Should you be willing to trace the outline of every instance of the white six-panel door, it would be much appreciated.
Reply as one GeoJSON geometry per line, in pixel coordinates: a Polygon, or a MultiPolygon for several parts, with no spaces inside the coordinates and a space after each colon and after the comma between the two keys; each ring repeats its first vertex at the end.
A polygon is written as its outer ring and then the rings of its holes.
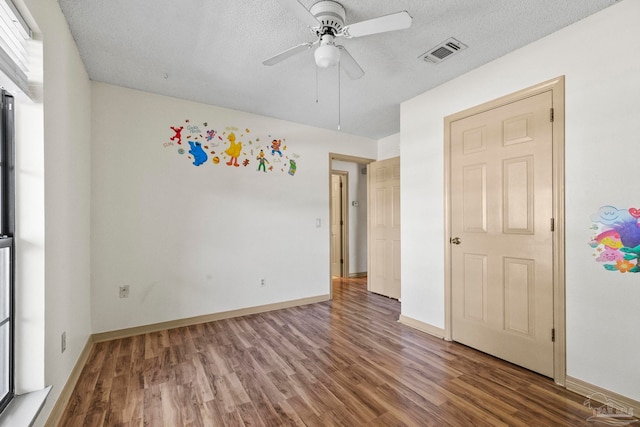
{"type": "Polygon", "coordinates": [[[369,228],[368,273],[368,289],[373,292],[397,299],[401,297],[400,260],[400,157],[374,162],[368,165],[369,228]]]}
{"type": "Polygon", "coordinates": [[[451,250],[451,281],[452,339],[548,376],[553,376],[554,350],[552,339],[553,319],[553,238],[551,224],[553,213],[553,136],[551,119],[552,95],[549,91],[454,121],[450,123],[450,214],[452,241],[451,250]]]}

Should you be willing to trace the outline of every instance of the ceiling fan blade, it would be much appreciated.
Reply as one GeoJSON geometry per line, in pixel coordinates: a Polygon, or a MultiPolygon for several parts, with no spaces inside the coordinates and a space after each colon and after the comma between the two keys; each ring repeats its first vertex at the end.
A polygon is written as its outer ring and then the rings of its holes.
{"type": "Polygon", "coordinates": [[[412,22],[412,17],[405,11],[395,13],[345,26],[341,31],[341,35],[342,35],[348,38],[357,37],[409,28],[412,22]]]}
{"type": "Polygon", "coordinates": [[[280,3],[297,17],[301,21],[306,25],[310,27],[317,27],[323,25],[297,0],[279,0],[280,3]]]}
{"type": "Polygon", "coordinates": [[[355,60],[349,53],[344,46],[336,46],[341,50],[340,59],[340,66],[346,73],[350,79],[355,80],[361,78],[364,74],[364,72],[360,66],[355,60]]]}
{"type": "Polygon", "coordinates": [[[276,55],[263,61],[263,64],[269,66],[274,65],[288,58],[304,51],[310,48],[316,43],[308,42],[310,43],[305,43],[295,46],[276,55]]]}

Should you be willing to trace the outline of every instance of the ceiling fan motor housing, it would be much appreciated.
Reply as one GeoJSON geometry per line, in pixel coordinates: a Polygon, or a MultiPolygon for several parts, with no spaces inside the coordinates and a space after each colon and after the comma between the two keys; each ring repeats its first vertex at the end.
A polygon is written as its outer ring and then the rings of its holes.
{"type": "Polygon", "coordinates": [[[330,0],[323,0],[313,5],[309,11],[322,25],[322,27],[315,29],[318,36],[329,34],[334,36],[340,32],[344,25],[346,17],[346,12],[343,6],[338,2],[330,0]]]}

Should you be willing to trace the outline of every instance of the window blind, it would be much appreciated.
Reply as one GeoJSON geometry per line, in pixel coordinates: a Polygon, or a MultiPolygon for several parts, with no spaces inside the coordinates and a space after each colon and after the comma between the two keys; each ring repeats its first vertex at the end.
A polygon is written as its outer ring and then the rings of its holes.
{"type": "Polygon", "coordinates": [[[18,89],[26,94],[29,94],[28,80],[27,75],[29,68],[29,58],[28,43],[31,38],[32,33],[29,27],[11,0],[0,0],[0,70],[18,89]]]}

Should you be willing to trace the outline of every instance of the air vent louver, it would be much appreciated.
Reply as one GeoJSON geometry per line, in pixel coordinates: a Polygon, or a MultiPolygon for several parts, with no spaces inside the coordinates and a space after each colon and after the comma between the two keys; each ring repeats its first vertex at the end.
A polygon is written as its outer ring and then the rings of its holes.
{"type": "Polygon", "coordinates": [[[456,53],[467,48],[467,46],[454,38],[450,38],[430,49],[425,53],[418,57],[427,62],[436,63],[440,63],[445,59],[450,57],[456,53]]]}

